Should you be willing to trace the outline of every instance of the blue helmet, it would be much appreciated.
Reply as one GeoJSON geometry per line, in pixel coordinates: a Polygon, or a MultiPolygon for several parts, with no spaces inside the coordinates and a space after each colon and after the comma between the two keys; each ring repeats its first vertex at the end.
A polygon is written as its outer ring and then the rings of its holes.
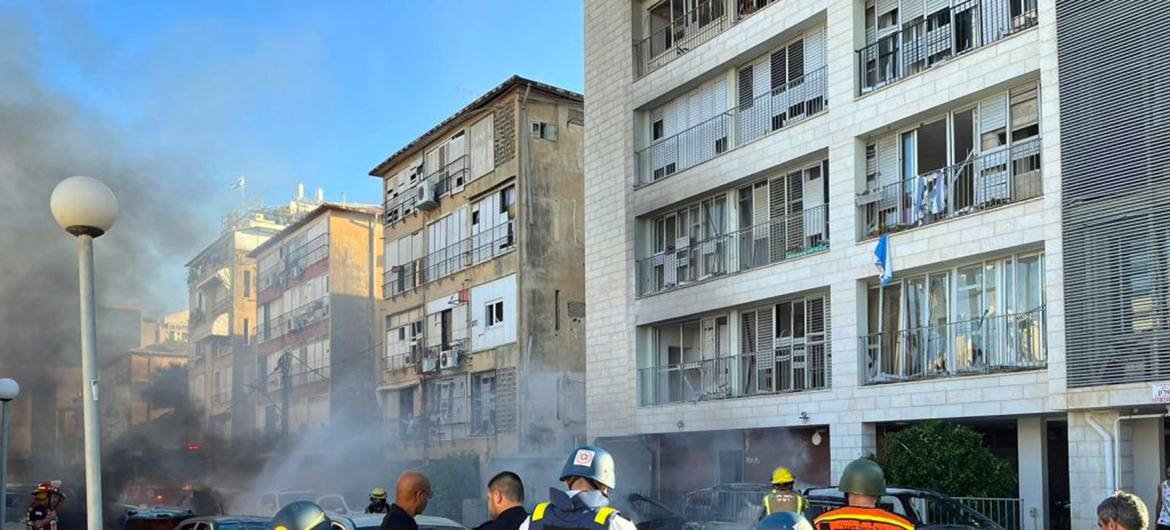
{"type": "Polygon", "coordinates": [[[616,480],[614,460],[611,454],[601,447],[592,445],[584,445],[579,447],[570,454],[561,472],[560,480],[563,481],[570,477],[580,477],[592,480],[611,489],[615,487],[616,480]]]}
{"type": "Polygon", "coordinates": [[[272,518],[269,528],[276,530],[330,530],[332,522],[319,505],[309,501],[296,501],[281,508],[272,518]]]}
{"type": "Polygon", "coordinates": [[[813,530],[812,526],[806,518],[802,514],[790,512],[777,512],[766,517],[756,526],[756,530],[813,530]]]}

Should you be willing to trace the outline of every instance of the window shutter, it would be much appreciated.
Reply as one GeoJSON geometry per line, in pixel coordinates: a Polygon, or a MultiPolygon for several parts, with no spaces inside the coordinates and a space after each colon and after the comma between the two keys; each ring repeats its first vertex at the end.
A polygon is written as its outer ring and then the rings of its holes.
{"type": "Polygon", "coordinates": [[[895,133],[879,138],[877,145],[878,171],[878,177],[879,185],[884,186],[897,183],[899,179],[899,170],[897,142],[897,137],[895,133]]]}
{"type": "Polygon", "coordinates": [[[545,126],[545,139],[552,141],[557,141],[558,136],[557,129],[557,125],[548,122],[545,126]]]}
{"type": "Polygon", "coordinates": [[[825,66],[825,33],[823,29],[819,29],[807,35],[805,39],[805,48],[804,52],[805,58],[805,68],[806,74],[815,72],[825,66]]]}
{"type": "Polygon", "coordinates": [[[767,58],[762,58],[754,64],[753,69],[755,74],[753,98],[758,98],[770,92],[770,68],[767,58]]]}
{"type": "Polygon", "coordinates": [[[787,57],[785,49],[771,53],[770,58],[771,88],[774,92],[784,88],[787,83],[786,73],[787,71],[787,57]]]}
{"type": "Polygon", "coordinates": [[[489,172],[494,166],[494,114],[490,113],[485,117],[473,125],[470,132],[471,144],[470,179],[475,179],[489,172]]]}
{"type": "Polygon", "coordinates": [[[908,23],[912,22],[916,19],[922,17],[928,11],[924,10],[924,0],[903,0],[902,5],[902,19],[908,23]]]}
{"type": "Polygon", "coordinates": [[[792,82],[797,80],[804,76],[805,72],[804,54],[805,44],[803,40],[798,40],[788,46],[788,81],[792,82]]]}
{"type": "Polygon", "coordinates": [[[898,9],[899,5],[899,0],[877,0],[876,10],[877,8],[877,16],[879,19],[885,14],[898,9]]]}
{"type": "Polygon", "coordinates": [[[738,75],[738,103],[740,107],[750,106],[753,100],[753,81],[754,77],[753,72],[753,65],[747,65],[739,70],[738,75]]]}
{"type": "MultiPolygon", "coordinates": [[[[950,0],[925,0],[925,11],[926,15],[930,15],[942,10],[950,8],[950,0]]],[[[911,20],[908,18],[904,17],[904,20],[911,20]]]]}
{"type": "Polygon", "coordinates": [[[980,131],[982,135],[996,130],[1005,128],[1007,123],[1006,101],[1004,93],[982,100],[979,107],[980,117],[980,131]]]}

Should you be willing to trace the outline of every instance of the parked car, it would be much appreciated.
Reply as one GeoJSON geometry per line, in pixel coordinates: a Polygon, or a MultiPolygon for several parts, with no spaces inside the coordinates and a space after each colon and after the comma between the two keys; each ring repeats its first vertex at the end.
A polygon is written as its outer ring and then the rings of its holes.
{"type": "Polygon", "coordinates": [[[332,493],[319,496],[316,501],[324,510],[344,515],[349,514],[362,514],[369,502],[369,492],[342,492],[340,493],[332,493]]]}
{"type": "Polygon", "coordinates": [[[685,527],[683,516],[659,502],[635,492],[623,492],[615,489],[610,496],[611,506],[615,508],[625,517],[635,524],[638,530],[678,530],[685,527]]]}
{"type": "MultiPolygon", "coordinates": [[[[879,500],[879,507],[902,516],[915,524],[916,528],[936,530],[960,529],[1005,530],[1003,527],[973,509],[950,497],[928,490],[909,488],[888,487],[885,495],[879,500]]],[[[844,494],[835,488],[811,488],[804,493],[810,505],[805,515],[811,520],[825,512],[845,505],[844,494]]]]}
{"type": "Polygon", "coordinates": [[[239,505],[232,505],[232,511],[236,513],[243,513],[271,518],[282,507],[296,501],[316,501],[318,496],[315,492],[307,491],[270,491],[244,499],[239,505]]]}
{"type": "Polygon", "coordinates": [[[762,498],[771,491],[770,485],[754,483],[729,483],[688,492],[683,498],[683,519],[693,527],[708,530],[747,528],[758,519],[763,509],[762,498]]]}
{"type": "Polygon", "coordinates": [[[183,521],[191,518],[195,515],[189,510],[176,507],[157,506],[148,508],[136,508],[127,510],[123,526],[123,530],[173,530],[183,521]]]}
{"type": "MultiPolygon", "coordinates": [[[[333,530],[375,530],[379,528],[384,517],[384,514],[354,514],[346,515],[330,513],[330,517],[333,521],[333,530]]],[[[423,515],[417,515],[415,520],[421,530],[468,530],[464,526],[447,518],[423,515]]]]}
{"type": "Polygon", "coordinates": [[[251,516],[206,516],[188,519],[181,522],[176,530],[267,530],[270,518],[251,516]]]}

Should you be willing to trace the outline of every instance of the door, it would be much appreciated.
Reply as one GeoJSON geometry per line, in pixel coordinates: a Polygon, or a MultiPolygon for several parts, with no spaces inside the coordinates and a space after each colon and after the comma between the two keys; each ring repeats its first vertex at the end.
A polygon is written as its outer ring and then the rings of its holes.
{"type": "Polygon", "coordinates": [[[788,179],[786,214],[787,225],[786,229],[787,257],[800,253],[804,245],[804,222],[803,218],[804,204],[804,181],[805,177],[803,171],[797,171],[789,174],[788,179]]]}
{"type": "Polygon", "coordinates": [[[974,108],[954,112],[952,119],[952,159],[953,165],[951,192],[953,199],[952,207],[956,211],[960,211],[973,205],[975,201],[974,182],[974,166],[972,158],[975,151],[974,108]]]}

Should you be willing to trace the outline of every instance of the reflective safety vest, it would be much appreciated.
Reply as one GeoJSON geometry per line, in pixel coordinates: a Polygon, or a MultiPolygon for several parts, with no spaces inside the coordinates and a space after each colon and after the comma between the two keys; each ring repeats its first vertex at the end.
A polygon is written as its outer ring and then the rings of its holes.
{"type": "Polygon", "coordinates": [[[813,525],[816,530],[915,530],[914,524],[902,517],[882,509],[847,506],[823,513],[814,520],[813,525]]]}
{"type": "Polygon", "coordinates": [[[554,489],[556,497],[553,502],[543,502],[536,505],[529,519],[528,530],[567,530],[571,529],[608,530],[611,519],[619,516],[617,510],[611,507],[605,506],[593,508],[587,505],[580,499],[576,497],[568,499],[566,494],[554,489]],[[564,509],[569,505],[573,509],[564,509]]]}
{"type": "Polygon", "coordinates": [[[798,492],[791,490],[773,490],[763,498],[763,504],[765,508],[765,515],[784,512],[799,513],[803,512],[807,505],[805,500],[798,492]]]}

